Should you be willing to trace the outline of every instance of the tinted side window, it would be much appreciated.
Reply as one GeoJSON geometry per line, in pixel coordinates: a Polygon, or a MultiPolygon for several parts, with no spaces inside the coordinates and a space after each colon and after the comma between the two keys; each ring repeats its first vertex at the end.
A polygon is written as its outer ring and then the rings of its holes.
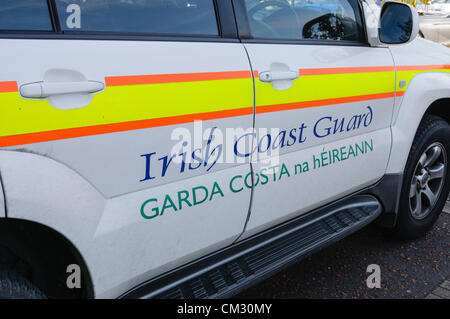
{"type": "Polygon", "coordinates": [[[1,0],[0,5],[0,30],[6,30],[17,31],[24,30],[31,31],[29,30],[44,31],[52,31],[52,25],[49,11],[46,0],[1,0]]]}
{"type": "Polygon", "coordinates": [[[96,31],[165,34],[188,35],[218,35],[218,28],[213,0],[86,0],[56,0],[62,28],[66,31],[96,31]]]}
{"type": "Polygon", "coordinates": [[[353,0],[245,0],[251,32],[254,38],[282,39],[297,40],[307,39],[324,40],[343,40],[358,41],[362,40],[362,36],[361,19],[357,1],[353,0]]]}

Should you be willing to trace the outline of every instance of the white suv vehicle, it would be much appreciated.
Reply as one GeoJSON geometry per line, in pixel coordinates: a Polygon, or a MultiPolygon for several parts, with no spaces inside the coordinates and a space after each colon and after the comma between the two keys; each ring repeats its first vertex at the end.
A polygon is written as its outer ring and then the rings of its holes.
{"type": "Polygon", "coordinates": [[[423,235],[436,221],[449,191],[450,121],[450,49],[418,38],[418,15],[409,5],[387,1],[381,10],[370,0],[47,0],[2,0],[0,4],[0,218],[0,297],[13,298],[69,297],[106,298],[205,298],[229,296],[376,220],[381,225],[402,237],[412,238],[423,235]]]}

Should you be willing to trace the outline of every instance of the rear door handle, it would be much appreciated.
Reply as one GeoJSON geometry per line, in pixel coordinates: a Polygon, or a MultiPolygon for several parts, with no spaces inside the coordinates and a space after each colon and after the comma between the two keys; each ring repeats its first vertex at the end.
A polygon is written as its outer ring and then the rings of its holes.
{"type": "Polygon", "coordinates": [[[100,82],[92,81],[84,81],[82,82],[39,82],[22,85],[20,88],[20,93],[23,97],[30,98],[45,98],[57,95],[72,94],[83,94],[96,93],[102,91],[105,87],[104,83],[100,82]]]}
{"type": "Polygon", "coordinates": [[[288,80],[293,81],[299,78],[299,72],[297,71],[264,71],[259,74],[259,78],[261,82],[265,82],[268,83],[276,81],[283,81],[288,80]]]}

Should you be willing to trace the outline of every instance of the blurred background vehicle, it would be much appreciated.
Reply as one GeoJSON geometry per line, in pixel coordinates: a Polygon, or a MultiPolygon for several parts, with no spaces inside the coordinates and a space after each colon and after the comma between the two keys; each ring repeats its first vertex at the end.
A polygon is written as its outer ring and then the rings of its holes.
{"type": "Polygon", "coordinates": [[[450,15],[450,0],[434,0],[422,1],[418,0],[417,3],[416,8],[420,16],[421,14],[425,15],[427,14],[432,15],[438,15],[446,17],[446,16],[450,15]]]}
{"type": "Polygon", "coordinates": [[[419,36],[438,43],[448,46],[450,46],[450,0],[423,0],[417,3],[416,7],[420,17],[420,29],[419,36]]]}
{"type": "Polygon", "coordinates": [[[420,17],[420,27],[419,36],[435,42],[440,43],[447,46],[450,46],[450,13],[446,16],[442,16],[429,14],[425,14],[420,17]]]}

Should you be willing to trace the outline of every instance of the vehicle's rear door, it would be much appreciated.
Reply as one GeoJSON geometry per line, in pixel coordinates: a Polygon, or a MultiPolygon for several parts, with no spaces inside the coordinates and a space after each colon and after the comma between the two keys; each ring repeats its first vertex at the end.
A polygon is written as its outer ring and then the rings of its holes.
{"type": "MultiPolygon", "coordinates": [[[[241,161],[226,160],[225,140],[227,128],[251,128],[253,124],[253,83],[248,58],[243,46],[237,39],[231,2],[207,0],[147,0],[133,1],[111,0],[5,0],[0,3],[0,148],[8,150],[37,154],[66,165],[90,182],[107,200],[103,211],[79,212],[79,216],[65,216],[62,210],[57,218],[49,215],[25,212],[9,217],[31,219],[50,226],[67,235],[81,252],[91,269],[98,296],[112,297],[138,283],[232,243],[242,231],[250,203],[250,187],[238,192],[230,192],[229,181],[234,176],[247,176],[250,172],[249,159],[241,161]],[[84,223],[82,231],[76,228],[84,223]]],[[[55,188],[55,201],[59,195],[55,188]]]]}
{"type": "Polygon", "coordinates": [[[240,35],[248,53],[253,70],[258,75],[255,79],[256,112],[255,116],[256,142],[251,154],[255,173],[254,181],[255,187],[252,199],[251,216],[247,226],[246,237],[250,235],[358,190],[375,182],[384,174],[388,159],[391,141],[389,128],[392,115],[395,87],[395,75],[393,61],[388,49],[370,47],[366,44],[360,4],[357,0],[235,0],[240,35]]]}

